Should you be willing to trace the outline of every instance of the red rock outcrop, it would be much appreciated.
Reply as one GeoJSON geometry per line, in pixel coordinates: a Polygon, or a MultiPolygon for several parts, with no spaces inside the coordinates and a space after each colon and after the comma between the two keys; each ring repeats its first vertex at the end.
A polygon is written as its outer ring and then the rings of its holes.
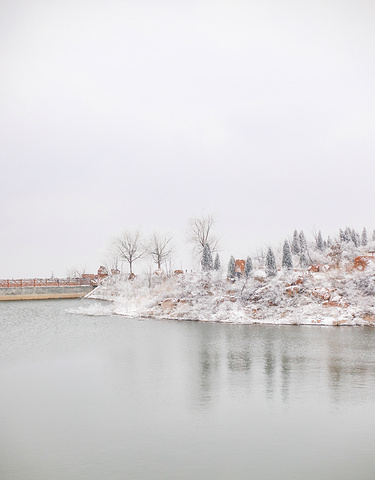
{"type": "Polygon", "coordinates": [[[311,265],[308,269],[309,272],[312,273],[324,272],[330,269],[330,267],[329,265],[319,264],[313,264],[315,265],[311,265]]]}
{"type": "Polygon", "coordinates": [[[359,256],[355,258],[353,265],[354,268],[360,271],[362,271],[371,264],[374,264],[375,266],[375,257],[371,256],[359,256]]]}
{"type": "Polygon", "coordinates": [[[320,287],[322,288],[317,288],[312,291],[312,295],[316,298],[323,301],[328,301],[331,297],[334,291],[324,287],[320,287]]]}
{"type": "Polygon", "coordinates": [[[323,287],[320,288],[317,288],[312,291],[312,295],[316,298],[322,301],[322,305],[326,307],[334,307],[349,308],[349,303],[345,300],[333,290],[323,287]]]}

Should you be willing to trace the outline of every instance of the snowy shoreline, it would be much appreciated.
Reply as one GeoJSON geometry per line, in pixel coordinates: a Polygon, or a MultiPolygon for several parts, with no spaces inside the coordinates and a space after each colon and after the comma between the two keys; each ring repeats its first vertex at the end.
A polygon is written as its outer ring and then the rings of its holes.
{"type": "Polygon", "coordinates": [[[82,313],[89,316],[107,316],[105,315],[120,316],[131,319],[147,320],[191,322],[210,323],[217,323],[235,325],[253,325],[276,326],[295,326],[330,327],[364,327],[366,326],[373,327],[375,324],[362,322],[359,318],[358,321],[350,323],[324,323],[323,321],[319,322],[305,322],[301,321],[297,323],[295,322],[287,322],[273,321],[275,322],[264,320],[265,321],[256,320],[241,322],[229,320],[224,321],[222,320],[208,319],[204,320],[195,318],[166,316],[144,315],[139,315],[111,312],[105,312],[101,313],[99,312],[91,313],[87,310],[73,309],[72,313],[82,313]]]}

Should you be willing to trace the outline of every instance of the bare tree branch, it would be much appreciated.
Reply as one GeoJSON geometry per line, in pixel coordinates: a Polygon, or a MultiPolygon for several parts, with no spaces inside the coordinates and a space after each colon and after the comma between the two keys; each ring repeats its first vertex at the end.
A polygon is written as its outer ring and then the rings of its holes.
{"type": "Polygon", "coordinates": [[[144,255],[144,250],[141,245],[141,237],[140,230],[138,229],[134,231],[126,230],[115,240],[115,246],[120,257],[127,261],[129,264],[130,273],[133,273],[133,263],[144,255]]]}
{"type": "Polygon", "coordinates": [[[211,252],[216,252],[218,249],[219,237],[213,233],[214,222],[214,218],[209,215],[196,218],[190,219],[189,232],[189,241],[194,244],[195,249],[197,249],[198,253],[201,254],[206,243],[210,246],[211,252]]]}
{"type": "Polygon", "coordinates": [[[106,253],[104,261],[104,265],[110,273],[111,272],[119,272],[120,270],[120,255],[117,246],[117,239],[116,239],[111,241],[111,242],[107,247],[106,253]]]}
{"type": "Polygon", "coordinates": [[[151,236],[149,240],[148,244],[145,248],[148,254],[152,256],[153,262],[157,264],[157,268],[160,269],[162,264],[167,261],[170,257],[174,249],[173,245],[171,243],[174,238],[170,235],[154,232],[151,236]]]}

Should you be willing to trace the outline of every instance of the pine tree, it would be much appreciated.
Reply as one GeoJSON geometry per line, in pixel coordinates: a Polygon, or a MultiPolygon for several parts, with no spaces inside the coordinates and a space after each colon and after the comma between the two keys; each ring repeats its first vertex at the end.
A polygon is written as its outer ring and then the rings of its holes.
{"type": "Polygon", "coordinates": [[[341,228],[339,231],[339,235],[340,243],[342,243],[346,241],[345,234],[343,230],[341,228]]]}
{"type": "Polygon", "coordinates": [[[327,247],[331,247],[332,243],[330,236],[328,236],[327,241],[327,247]]]}
{"type": "Polygon", "coordinates": [[[307,251],[307,244],[305,236],[303,231],[301,231],[299,235],[300,251],[301,253],[307,251]]]}
{"type": "Polygon", "coordinates": [[[351,241],[352,237],[352,233],[350,228],[348,227],[346,227],[344,234],[344,238],[346,243],[349,243],[351,241]]]}
{"type": "Polygon", "coordinates": [[[294,254],[299,254],[300,252],[300,245],[299,238],[297,230],[295,230],[293,236],[292,244],[291,248],[291,252],[294,254]]]}
{"type": "Polygon", "coordinates": [[[351,240],[357,248],[358,246],[359,248],[360,243],[358,234],[356,233],[355,229],[352,229],[351,232],[351,240]]]}
{"type": "Polygon", "coordinates": [[[363,228],[361,242],[362,246],[366,246],[368,244],[368,240],[366,228],[363,228]]]}
{"type": "Polygon", "coordinates": [[[213,262],[212,255],[210,247],[208,243],[207,242],[204,246],[202,256],[201,262],[202,270],[207,272],[213,270],[213,262]]]}
{"type": "Polygon", "coordinates": [[[216,271],[220,271],[221,269],[221,264],[220,259],[218,254],[216,254],[214,264],[214,270],[216,271]]]}
{"type": "Polygon", "coordinates": [[[372,236],[372,240],[375,241],[375,230],[373,230],[372,236]]]}
{"type": "Polygon", "coordinates": [[[277,270],[275,258],[274,254],[271,248],[269,248],[266,256],[265,271],[267,276],[276,276],[277,274],[277,270]]]}
{"type": "Polygon", "coordinates": [[[300,257],[300,264],[301,268],[307,268],[309,264],[308,258],[306,252],[304,251],[302,251],[300,257]]]}
{"type": "Polygon", "coordinates": [[[318,250],[322,251],[323,249],[323,243],[321,231],[320,230],[318,234],[316,246],[318,250]]]}
{"type": "Polygon", "coordinates": [[[249,278],[251,275],[253,270],[253,266],[252,261],[250,257],[247,257],[247,260],[246,260],[244,272],[245,278],[249,278]]]}
{"type": "Polygon", "coordinates": [[[232,279],[236,278],[235,277],[235,258],[232,256],[231,256],[229,261],[228,266],[227,278],[232,279]]]}
{"type": "Polygon", "coordinates": [[[355,245],[356,247],[360,247],[361,243],[361,237],[357,232],[356,234],[356,240],[355,245]]]}
{"type": "Polygon", "coordinates": [[[293,264],[291,252],[289,244],[290,243],[286,240],[285,240],[283,248],[283,252],[282,265],[283,268],[288,270],[292,270],[293,268],[293,264]]]}

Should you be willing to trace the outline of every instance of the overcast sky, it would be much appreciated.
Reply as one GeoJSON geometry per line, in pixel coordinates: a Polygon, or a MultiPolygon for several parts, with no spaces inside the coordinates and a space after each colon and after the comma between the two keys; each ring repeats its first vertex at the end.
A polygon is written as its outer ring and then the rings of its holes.
{"type": "MultiPolygon", "coordinates": [[[[226,263],[231,253],[241,259],[262,245],[276,245],[298,229],[310,236],[313,229],[321,229],[324,236],[336,234],[339,227],[375,228],[374,205],[375,155],[375,1],[365,0],[165,1],[66,0],[60,1],[0,0],[0,181],[1,189],[0,278],[65,275],[72,266],[85,266],[87,271],[95,271],[103,261],[107,243],[125,227],[142,226],[145,231],[156,229],[176,232],[183,239],[188,219],[195,215],[214,214],[222,240],[222,259],[226,263]]],[[[184,267],[188,266],[185,254],[179,252],[184,267]]]]}

